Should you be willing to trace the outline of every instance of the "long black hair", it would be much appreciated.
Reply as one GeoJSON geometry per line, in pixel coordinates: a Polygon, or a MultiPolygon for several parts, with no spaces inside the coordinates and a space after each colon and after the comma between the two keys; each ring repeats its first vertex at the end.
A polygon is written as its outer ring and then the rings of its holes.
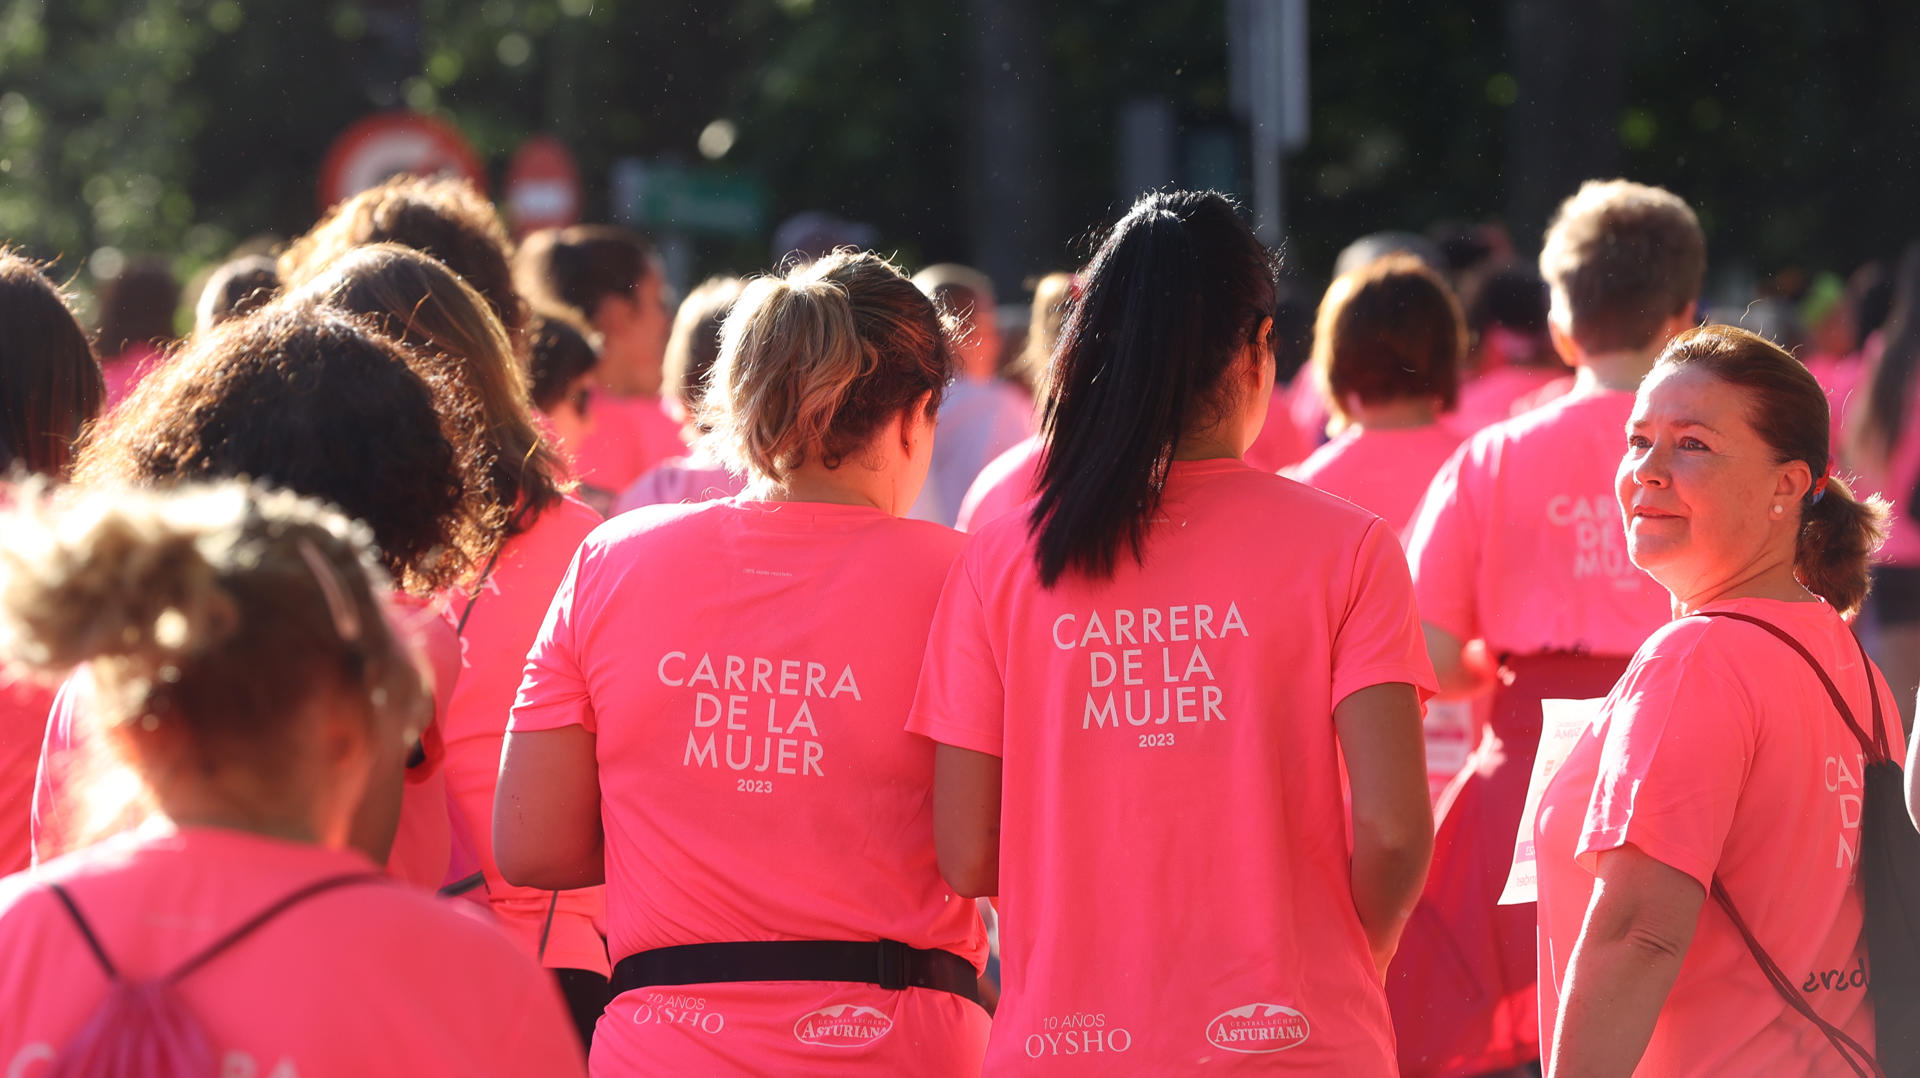
{"type": "Polygon", "coordinates": [[[1041,582],[1049,588],[1069,569],[1098,578],[1111,577],[1123,546],[1140,560],[1148,523],[1156,509],[1176,444],[1185,429],[1218,419],[1220,378],[1273,313],[1276,296],[1276,264],[1228,198],[1216,192],[1155,192],[1140,199],[1108,233],[1087,269],[1085,287],[1064,328],[1051,371],[1051,392],[1043,423],[1047,444],[1040,470],[1038,500],[1029,517],[1041,582]]]}

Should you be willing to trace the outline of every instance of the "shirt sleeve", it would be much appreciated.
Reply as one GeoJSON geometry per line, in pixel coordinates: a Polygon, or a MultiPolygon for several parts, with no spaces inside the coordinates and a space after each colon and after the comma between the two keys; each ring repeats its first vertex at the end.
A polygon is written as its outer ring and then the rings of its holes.
{"type": "Polygon", "coordinates": [[[996,756],[1004,752],[1004,688],[1002,674],[988,635],[984,606],[972,570],[972,558],[962,556],[950,572],[934,616],[916,694],[906,729],[941,743],[996,756]]]}
{"type": "Polygon", "coordinates": [[[1600,763],[1575,856],[1584,868],[1593,872],[1597,854],[1629,844],[1709,888],[1752,763],[1754,747],[1753,705],[1742,683],[1713,654],[1704,634],[1694,645],[1637,659],[1609,703],[1600,763]]]}
{"type": "Polygon", "coordinates": [[[581,584],[591,546],[584,544],[575,555],[552,600],[544,622],[527,657],[524,674],[508,722],[508,731],[532,732],[577,725],[596,733],[596,724],[588,683],[583,671],[576,628],[581,618],[580,600],[592,589],[590,580],[584,589],[581,584]]]}
{"type": "Polygon", "coordinates": [[[1431,481],[1408,533],[1407,559],[1410,563],[1420,618],[1464,642],[1482,635],[1476,605],[1476,583],[1479,571],[1482,523],[1473,490],[1475,464],[1472,452],[1477,440],[1470,440],[1454,453],[1431,481]]]}
{"type": "Polygon", "coordinates": [[[1335,634],[1332,651],[1333,683],[1332,701],[1336,704],[1358,690],[1379,684],[1402,683],[1415,685],[1424,701],[1438,686],[1425,648],[1406,560],[1386,524],[1374,519],[1365,531],[1357,552],[1343,618],[1335,634]]]}

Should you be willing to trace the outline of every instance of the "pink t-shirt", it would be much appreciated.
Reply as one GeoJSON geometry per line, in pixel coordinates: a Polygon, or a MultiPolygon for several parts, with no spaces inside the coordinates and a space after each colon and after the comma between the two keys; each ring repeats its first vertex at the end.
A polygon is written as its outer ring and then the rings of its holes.
{"type": "MultiPolygon", "coordinates": [[[[582,1074],[578,1042],[550,980],[480,916],[405,887],[373,881],[336,888],[299,902],[183,978],[174,989],[208,1034],[222,1074],[288,1078],[298,1075],[404,1075],[414,1078],[582,1074]]],[[[128,833],[0,884],[0,1043],[0,1064],[8,1075],[35,1078],[101,1004],[110,981],[45,881],[66,887],[108,957],[130,981],[161,976],[286,896],[326,876],[375,871],[359,854],[231,831],[193,828],[128,833]]]]}
{"type": "Polygon", "coordinates": [[[999,869],[1003,990],[987,1058],[987,1073],[1161,1074],[1272,1069],[1275,1052],[1304,1074],[1392,1074],[1395,1044],[1385,998],[1354,904],[1333,707],[1356,690],[1390,682],[1433,688],[1405,562],[1389,528],[1353,505],[1232,459],[1173,463],[1142,566],[1124,555],[1110,582],[1069,574],[1050,591],[1040,586],[1025,523],[1005,517],[981,529],[948,580],[929,644],[909,728],[940,742],[1003,758],[1003,790],[999,869]]]}
{"type": "Polygon", "coordinates": [[[656,465],[627,487],[613,503],[611,516],[649,505],[697,502],[731,497],[744,490],[745,478],[703,454],[697,453],[670,459],[656,465]]]}
{"type": "Polygon", "coordinates": [[[449,701],[443,729],[445,748],[444,772],[456,819],[478,857],[489,903],[503,925],[529,955],[554,968],[580,969],[606,975],[610,968],[595,923],[604,913],[602,889],[556,892],[513,887],[502,879],[492,853],[492,808],[506,726],[525,661],[554,594],[582,540],[600,523],[600,516],[571,497],[541,513],[528,529],[508,539],[470,609],[465,594],[454,597],[444,613],[450,626],[466,620],[460,639],[462,671],[449,701]]]}
{"type": "MultiPolygon", "coordinates": [[[[1865,455],[1848,455],[1844,471],[1852,471],[1857,478],[1848,485],[1857,498],[1878,492],[1894,504],[1889,521],[1888,537],[1876,560],[1881,563],[1907,568],[1920,567],[1920,525],[1911,514],[1917,511],[1911,503],[1911,495],[1920,483],[1920,409],[1920,379],[1916,379],[1911,389],[1903,427],[1893,444],[1887,459],[1881,460],[1865,455]]],[[[1847,422],[1860,422],[1864,414],[1864,390],[1852,396],[1847,422]]]]}
{"type": "Polygon", "coordinates": [[[1035,496],[1041,458],[1045,447],[1044,436],[1036,433],[988,463],[975,480],[961,504],[957,524],[958,531],[969,532],[1013,510],[1035,496]]]}
{"type": "Polygon", "coordinates": [[[0,876],[25,869],[31,861],[30,813],[38,761],[54,696],[53,691],[26,679],[11,679],[0,672],[0,876]]]}
{"type": "Polygon", "coordinates": [[[1404,535],[1431,480],[1460,444],[1460,436],[1441,424],[1431,424],[1425,427],[1400,429],[1369,429],[1351,426],[1284,474],[1301,482],[1345,499],[1381,517],[1399,535],[1404,535]]]}
{"type": "Polygon", "coordinates": [[[574,447],[574,474],[580,481],[608,491],[622,491],[653,465],[686,452],[679,426],[666,412],[658,396],[621,397],[600,391],[593,396],[590,408],[592,427],[582,444],[574,447]]]}
{"type": "Polygon", "coordinates": [[[163,353],[147,345],[137,344],[114,356],[100,362],[105,392],[102,414],[112,411],[133,392],[139,383],[163,364],[165,358],[163,353]]]}
{"type": "MultiPolygon", "coordinates": [[[[1874,1044],[1872,1013],[1864,994],[1863,896],[1856,882],[1864,756],[1815,675],[1791,649],[1756,626],[1724,619],[1688,618],[1672,622],[1648,640],[1606,702],[1597,725],[1583,737],[1549,785],[1537,816],[1542,1048],[1549,1048],[1568,964],[1590,903],[1597,853],[1630,845],[1708,887],[1717,874],[1749,928],[1815,1010],[1865,1045],[1874,1044]]],[[[1720,907],[1709,897],[1640,1069],[1660,1076],[1849,1075],[1854,1073],[1814,1026],[1782,1002],[1720,907]]],[[[1872,709],[1859,651],[1844,623],[1826,604],[1747,599],[1709,605],[1762,618],[1787,631],[1819,660],[1869,733],[1872,709]]],[[[1873,675],[1896,760],[1903,757],[1899,713],[1883,678],[1873,675]]]]}
{"type": "Polygon", "coordinates": [[[1487,426],[1515,415],[1518,403],[1532,397],[1567,376],[1566,368],[1560,366],[1548,367],[1503,365],[1460,386],[1456,408],[1441,421],[1465,438],[1487,426]]]}
{"type": "MultiPolygon", "coordinates": [[[[510,725],[517,732],[580,725],[596,736],[604,827],[610,950],[615,960],[649,949],[703,942],[787,939],[898,940],[918,948],[945,948],[983,966],[987,941],[973,904],[954,895],[937,872],[931,820],[932,745],[902,730],[939,589],[963,539],[945,527],[890,517],[871,507],[733,500],[636,510],[603,524],[582,545],[534,646],[510,725]]],[[[829,982],[719,984],[636,990],[616,998],[598,1026],[591,1058],[595,1074],[977,1074],[989,1022],[982,1008],[948,992],[829,982]],[[848,1019],[822,1034],[823,1019],[848,1019]]]]}
{"type": "MultiPolygon", "coordinates": [[[[84,804],[80,795],[85,788],[127,789],[112,777],[119,767],[107,756],[86,713],[92,683],[83,669],[66,679],[54,700],[40,748],[31,809],[31,843],[36,864],[140,823],[145,816],[137,804],[84,804]]],[[[407,770],[398,825],[386,865],[389,875],[424,888],[438,888],[447,878],[452,850],[451,808],[441,763],[445,749],[441,737],[447,703],[460,675],[459,644],[451,629],[419,599],[394,594],[390,611],[396,630],[405,635],[425,663],[434,681],[434,722],[422,733],[423,762],[407,770]]]]}
{"type": "Polygon", "coordinates": [[[1463,640],[1484,639],[1493,654],[1569,651],[1628,656],[1670,616],[1670,596],[1628,560],[1614,482],[1634,397],[1625,391],[1571,395],[1477,433],[1436,474],[1408,534],[1407,548],[1422,619],[1463,640]]]}

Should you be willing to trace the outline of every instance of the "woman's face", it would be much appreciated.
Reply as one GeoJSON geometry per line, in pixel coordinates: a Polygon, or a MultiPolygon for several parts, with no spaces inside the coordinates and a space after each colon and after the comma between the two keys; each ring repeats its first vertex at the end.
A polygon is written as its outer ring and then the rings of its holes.
{"type": "Polygon", "coordinates": [[[1807,489],[1810,471],[1803,462],[1776,463],[1775,453],[1748,421],[1750,394],[1698,368],[1660,366],[1642,383],[1629,424],[1626,451],[1615,478],[1630,558],[1685,605],[1782,559],[1791,564],[1800,518],[1799,498],[1807,489]]]}
{"type": "Polygon", "coordinates": [[[668,302],[663,268],[655,258],[646,277],[639,282],[629,296],[609,296],[602,298],[593,318],[594,326],[602,335],[600,378],[618,393],[652,395],[659,393],[665,351],[674,313],[668,302]]]}

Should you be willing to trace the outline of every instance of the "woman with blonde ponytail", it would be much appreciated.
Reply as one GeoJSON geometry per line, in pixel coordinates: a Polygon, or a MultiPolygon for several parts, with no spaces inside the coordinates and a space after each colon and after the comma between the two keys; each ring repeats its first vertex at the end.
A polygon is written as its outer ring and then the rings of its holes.
{"type": "Polygon", "coordinates": [[[1877,496],[1858,500],[1830,469],[1827,404],[1819,384],[1800,362],[1761,337],[1729,326],[1707,326],[1673,338],[1638,391],[1616,480],[1630,559],[1671,594],[1675,618],[1644,644],[1550,784],[1536,817],[1541,1025],[1551,1075],[1855,1074],[1860,1047],[1875,1044],[1874,990],[1863,925],[1862,812],[1868,754],[1854,728],[1885,731],[1885,753],[1897,761],[1904,740],[1892,693],[1847,626],[1867,592],[1869,561],[1886,533],[1886,505],[1877,496]]]}
{"type": "Polygon", "coordinates": [[[370,529],[315,501],[230,481],[163,493],[108,487],[30,501],[0,516],[0,659],[14,670],[56,680],[84,667],[94,686],[94,735],[132,777],[151,815],[144,826],[0,881],[0,1073],[58,1078],[206,1078],[213,1075],[405,1075],[421,1078],[582,1074],[581,1056],[553,990],[537,967],[482,917],[387,878],[354,844],[369,825],[391,841],[400,814],[404,745],[432,715],[430,691],[390,613],[370,529]]]}
{"type": "Polygon", "coordinates": [[[974,906],[949,890],[936,865],[930,801],[934,747],[903,729],[937,597],[963,539],[938,525],[902,519],[927,477],[935,412],[952,367],[947,328],[933,307],[891,264],[871,254],[840,252],[779,277],[752,281],[727,317],[701,418],[711,448],[750,479],[745,494],[724,501],[638,508],[596,529],[575,557],[532,652],[509,726],[494,813],[494,857],[509,882],[548,889],[606,883],[614,994],[590,1050],[594,1074],[669,1075],[704,1073],[977,1075],[989,1026],[976,992],[987,943],[974,906]]]}

